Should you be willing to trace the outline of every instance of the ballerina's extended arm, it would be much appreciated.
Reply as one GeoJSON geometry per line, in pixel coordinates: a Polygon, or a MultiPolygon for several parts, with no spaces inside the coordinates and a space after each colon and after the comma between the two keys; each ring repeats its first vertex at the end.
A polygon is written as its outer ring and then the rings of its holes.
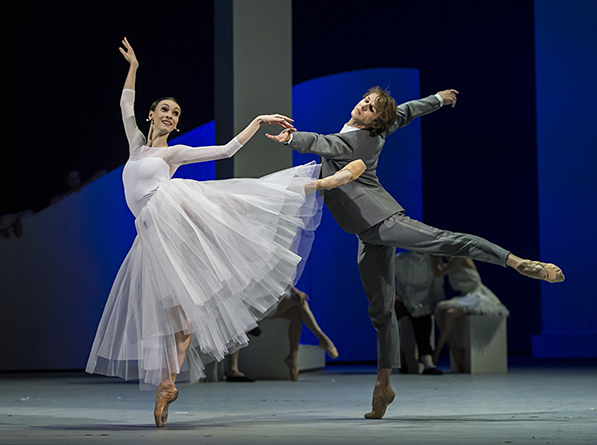
{"type": "Polygon", "coordinates": [[[129,70],[125,82],[121,99],[121,106],[123,122],[129,146],[130,152],[136,147],[145,143],[145,137],[142,132],[138,129],[136,122],[134,110],[134,100],[135,92],[136,74],[139,64],[135,54],[131,46],[125,37],[122,42],[126,50],[121,47],[119,49],[123,56],[129,63],[129,70]]]}
{"type": "Polygon", "coordinates": [[[197,147],[192,147],[184,145],[177,145],[169,148],[166,161],[172,165],[179,165],[191,163],[230,158],[248,142],[257,131],[261,125],[274,124],[281,126],[283,128],[293,128],[291,123],[292,119],[280,114],[274,114],[270,115],[262,115],[258,116],[243,130],[233,139],[225,145],[197,147]]]}
{"type": "Polygon", "coordinates": [[[125,59],[129,62],[129,70],[125,81],[124,88],[125,89],[135,90],[136,74],[139,64],[134,51],[132,47],[129,43],[126,37],[125,37],[122,42],[126,50],[121,47],[119,49],[123,55],[125,59]]]}

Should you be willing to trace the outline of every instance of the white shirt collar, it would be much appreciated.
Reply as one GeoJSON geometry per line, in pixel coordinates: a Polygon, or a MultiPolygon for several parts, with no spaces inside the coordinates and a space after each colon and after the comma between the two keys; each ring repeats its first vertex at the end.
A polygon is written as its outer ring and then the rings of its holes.
{"type": "Polygon", "coordinates": [[[348,132],[360,130],[360,128],[358,128],[351,126],[345,124],[341,130],[340,133],[346,133],[348,132]]]}

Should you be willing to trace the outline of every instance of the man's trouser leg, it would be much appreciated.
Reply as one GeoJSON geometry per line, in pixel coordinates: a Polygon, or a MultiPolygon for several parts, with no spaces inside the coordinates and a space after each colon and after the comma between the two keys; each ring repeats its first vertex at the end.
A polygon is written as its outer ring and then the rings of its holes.
{"type": "Polygon", "coordinates": [[[399,354],[399,343],[397,323],[394,313],[394,256],[396,247],[418,252],[451,257],[462,257],[499,265],[506,267],[506,262],[509,252],[501,247],[478,236],[438,229],[409,218],[401,212],[391,216],[374,226],[357,234],[359,239],[359,249],[358,260],[361,277],[369,302],[369,315],[377,332],[378,348],[378,368],[398,367],[400,363],[399,354]]]}
{"type": "Polygon", "coordinates": [[[409,218],[402,213],[397,213],[378,224],[358,234],[360,240],[366,243],[397,247],[412,251],[450,257],[461,257],[494,264],[505,266],[509,251],[480,237],[468,234],[448,231],[435,228],[409,218]]]}
{"type": "Polygon", "coordinates": [[[378,368],[391,368],[400,366],[400,351],[398,325],[394,312],[395,291],[394,280],[394,265],[395,247],[372,244],[359,240],[358,263],[361,277],[369,303],[369,315],[377,334],[378,354],[378,368]]]}

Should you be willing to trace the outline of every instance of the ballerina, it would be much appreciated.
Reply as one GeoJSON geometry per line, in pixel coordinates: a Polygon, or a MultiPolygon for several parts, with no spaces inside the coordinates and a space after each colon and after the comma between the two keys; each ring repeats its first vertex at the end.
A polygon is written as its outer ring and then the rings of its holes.
{"type": "Polygon", "coordinates": [[[130,64],[121,99],[124,126],[129,144],[130,156],[122,173],[127,205],[135,217],[137,236],[115,279],[99,325],[86,368],[86,372],[139,380],[141,389],[157,386],[154,419],[157,427],[166,426],[169,404],[177,399],[176,379],[193,382],[205,376],[203,369],[207,360],[218,360],[248,344],[246,333],[278,303],[279,296],[297,280],[297,267],[308,255],[310,244],[302,235],[313,232],[319,223],[321,202],[315,190],[335,188],[356,179],[366,168],[359,159],[331,177],[319,179],[319,166],[313,163],[288,169],[257,179],[237,179],[199,182],[194,180],[170,179],[179,165],[232,157],[255,133],[261,125],[274,124],[286,129],[292,128],[292,119],[280,114],[258,116],[230,142],[222,146],[202,147],[168,146],[168,137],[177,127],[182,107],[173,97],[163,98],[152,103],[148,116],[150,123],[147,139],[137,127],[134,111],[136,74],[139,64],[132,47],[125,37],[120,52],[130,64]]]}
{"type": "Polygon", "coordinates": [[[464,359],[465,351],[458,346],[453,335],[454,324],[457,318],[468,315],[509,316],[509,311],[492,291],[483,284],[473,260],[464,258],[450,258],[448,262],[443,264],[437,263],[437,274],[442,277],[447,275],[451,286],[454,290],[459,291],[461,295],[438,303],[434,313],[436,322],[440,330],[440,335],[435,349],[433,353],[433,363],[437,364],[441,350],[447,342],[460,372],[464,371],[464,359]]]}

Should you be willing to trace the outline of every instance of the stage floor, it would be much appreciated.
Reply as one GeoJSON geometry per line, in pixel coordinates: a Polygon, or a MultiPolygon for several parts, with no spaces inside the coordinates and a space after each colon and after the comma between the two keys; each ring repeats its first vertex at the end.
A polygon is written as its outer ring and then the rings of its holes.
{"type": "Polygon", "coordinates": [[[558,361],[511,360],[508,374],[498,375],[447,374],[440,376],[394,374],[391,380],[397,396],[383,420],[365,420],[362,415],[369,410],[375,370],[373,366],[330,366],[321,371],[301,374],[298,382],[282,381],[261,381],[253,383],[203,383],[179,387],[180,397],[171,407],[168,427],[161,429],[154,428],[152,413],[155,393],[138,390],[137,384],[80,372],[0,374],[0,444],[211,444],[215,445],[248,444],[444,444],[597,444],[597,360],[558,361]]]}

